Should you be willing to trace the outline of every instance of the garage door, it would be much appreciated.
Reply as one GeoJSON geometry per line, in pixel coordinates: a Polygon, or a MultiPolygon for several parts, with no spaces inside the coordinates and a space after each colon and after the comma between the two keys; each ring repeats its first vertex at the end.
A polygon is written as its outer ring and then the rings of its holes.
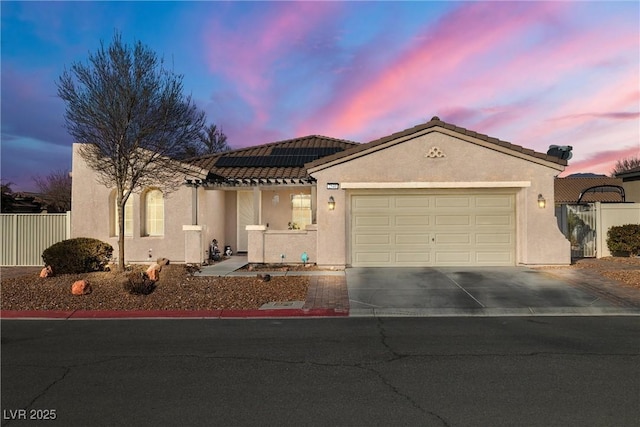
{"type": "Polygon", "coordinates": [[[515,265],[515,198],[513,194],[488,193],[458,194],[376,194],[351,194],[351,262],[353,266],[488,266],[515,265]]]}

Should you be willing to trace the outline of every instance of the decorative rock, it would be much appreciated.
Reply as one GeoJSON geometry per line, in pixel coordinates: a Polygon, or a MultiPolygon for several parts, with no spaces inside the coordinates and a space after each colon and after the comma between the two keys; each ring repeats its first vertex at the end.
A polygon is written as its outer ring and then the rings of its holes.
{"type": "Polygon", "coordinates": [[[47,266],[43,268],[40,273],[40,277],[43,278],[52,277],[53,275],[53,271],[51,267],[52,266],[47,266]]]}
{"type": "Polygon", "coordinates": [[[267,282],[271,280],[271,278],[270,274],[257,274],[257,278],[261,280],[263,282],[267,282]]]}
{"type": "Polygon", "coordinates": [[[156,263],[161,266],[169,265],[170,262],[169,259],[162,257],[157,259],[156,263]]]}
{"type": "Polygon", "coordinates": [[[89,283],[85,280],[79,280],[75,282],[74,282],[71,288],[71,293],[74,295],[84,295],[88,294],[92,292],[92,289],[89,283]]]}
{"type": "Polygon", "coordinates": [[[162,265],[160,265],[156,263],[156,264],[151,265],[146,271],[146,275],[150,280],[154,281],[154,282],[159,280],[159,275],[162,268],[162,265]]]}

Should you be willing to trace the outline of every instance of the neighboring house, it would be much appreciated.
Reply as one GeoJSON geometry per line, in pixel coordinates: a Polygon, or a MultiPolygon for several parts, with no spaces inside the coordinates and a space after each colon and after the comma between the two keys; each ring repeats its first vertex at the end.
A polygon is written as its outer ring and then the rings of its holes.
{"type": "MultiPolygon", "coordinates": [[[[570,264],[569,243],[558,229],[554,216],[554,178],[566,167],[566,161],[443,122],[435,116],[431,121],[365,144],[318,136],[305,137],[207,156],[192,161],[191,165],[202,172],[185,177],[186,186],[166,196],[153,187],[133,196],[127,215],[126,258],[133,262],[164,256],[176,261],[202,262],[211,239],[218,239],[221,248],[228,245],[236,252],[246,251],[250,262],[300,262],[302,253],[306,251],[310,262],[325,266],[478,266],[560,264],[570,264]]],[[[115,205],[112,191],[95,183],[95,173],[87,168],[74,147],[72,236],[92,236],[108,242],[117,250],[115,205]]]]}
{"type": "Polygon", "coordinates": [[[622,180],[622,185],[624,188],[627,195],[627,201],[636,202],[640,202],[640,167],[636,167],[628,171],[616,174],[616,177],[622,180]]]}

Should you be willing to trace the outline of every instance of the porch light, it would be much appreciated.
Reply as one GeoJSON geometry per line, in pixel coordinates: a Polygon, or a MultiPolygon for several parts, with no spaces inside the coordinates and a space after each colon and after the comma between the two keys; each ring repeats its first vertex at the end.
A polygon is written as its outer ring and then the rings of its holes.
{"type": "Polygon", "coordinates": [[[538,203],[538,207],[541,208],[541,209],[546,207],[546,201],[542,195],[543,194],[539,194],[538,197],[537,201],[538,203]]]}
{"type": "Polygon", "coordinates": [[[329,210],[335,210],[335,201],[333,197],[334,196],[330,196],[328,203],[328,206],[329,210]]]}

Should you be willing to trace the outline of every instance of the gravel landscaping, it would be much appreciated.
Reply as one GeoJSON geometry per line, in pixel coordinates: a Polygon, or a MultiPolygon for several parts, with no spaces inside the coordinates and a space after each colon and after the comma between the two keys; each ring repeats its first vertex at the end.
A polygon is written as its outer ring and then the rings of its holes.
{"type": "MultiPolygon", "coordinates": [[[[128,273],[106,272],[56,276],[48,278],[40,278],[37,271],[15,277],[2,277],[1,286],[1,310],[181,310],[256,309],[268,302],[293,301],[305,301],[310,279],[306,277],[272,277],[267,283],[255,277],[192,277],[183,265],[168,265],[163,268],[156,289],[149,295],[130,295],[124,288],[128,273]],[[87,280],[93,290],[89,295],[76,296],[71,294],[71,284],[80,279],[87,280]]],[[[141,273],[145,267],[136,266],[141,273]]]]}

